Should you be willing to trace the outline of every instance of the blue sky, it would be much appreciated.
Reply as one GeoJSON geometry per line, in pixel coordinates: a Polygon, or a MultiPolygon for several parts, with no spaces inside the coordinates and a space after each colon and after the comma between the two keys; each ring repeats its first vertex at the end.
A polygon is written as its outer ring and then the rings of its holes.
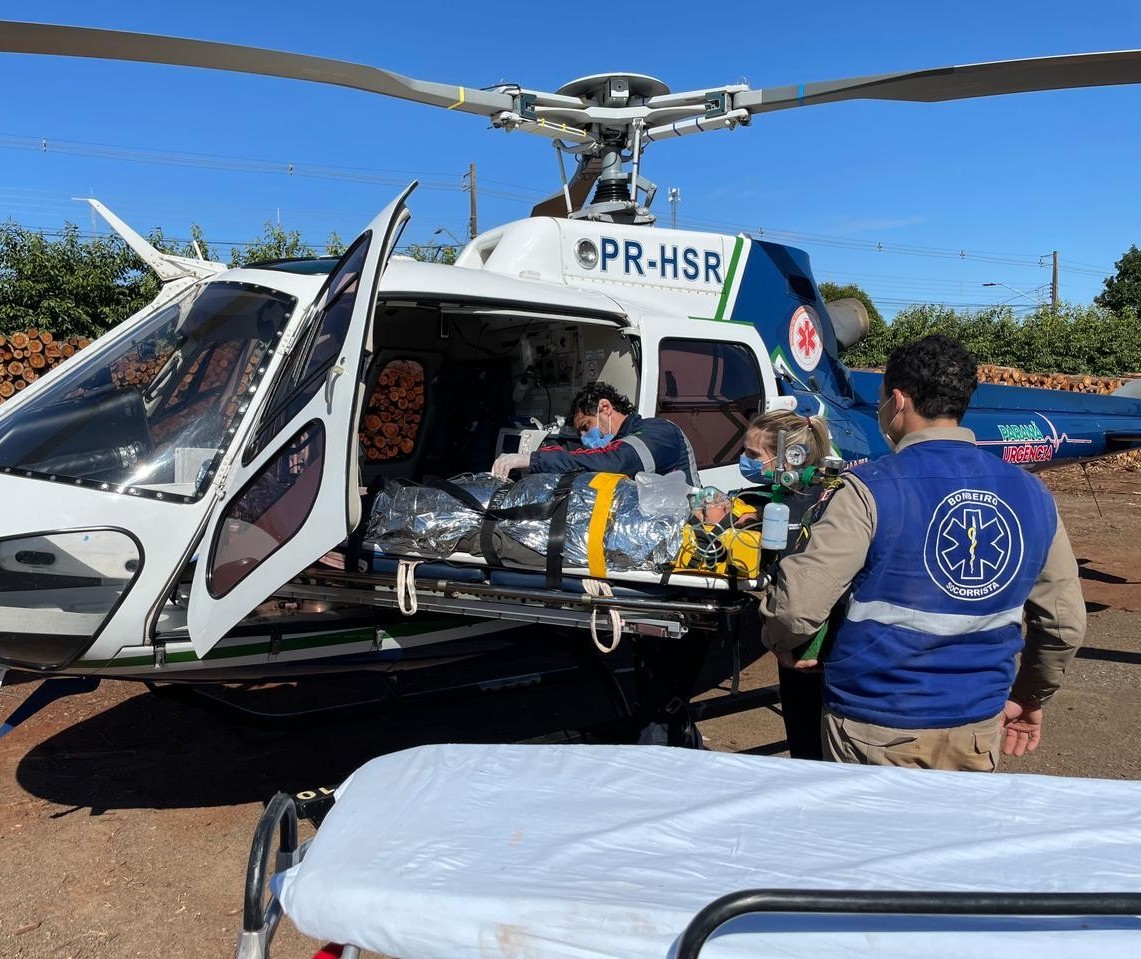
{"type": "MultiPolygon", "coordinates": [[[[1141,240],[1141,197],[1137,177],[1141,85],[988,98],[948,104],[850,103],[791,110],[757,118],[752,126],[649,146],[642,171],[660,187],[653,209],[669,225],[668,187],[679,187],[678,227],[728,232],[757,231],[810,252],[818,281],[858,282],[889,315],[910,302],[1029,307],[1048,294],[1051,250],[1060,251],[1062,299],[1088,304],[1125,249],[1141,240]]],[[[319,247],[334,229],[347,241],[411,178],[420,178],[405,241],[428,243],[467,234],[469,200],[460,179],[475,162],[480,228],[520,217],[558,185],[556,153],[545,138],[490,130],[481,118],[321,85],[180,68],[0,54],[0,218],[52,232],[69,219],[90,230],[91,214],[71,197],[95,195],[143,232],[159,225],[171,237],[186,237],[195,222],[224,255],[276,219],[319,247]]],[[[992,60],[1141,47],[1141,6],[1136,0],[899,2],[573,4],[543,5],[369,3],[88,3],[41,1],[0,7],[2,17],[194,37],[358,61],[428,79],[479,87],[505,81],[547,91],[592,72],[627,71],[655,75],[677,91],[742,81],[760,87],[992,60]]]]}

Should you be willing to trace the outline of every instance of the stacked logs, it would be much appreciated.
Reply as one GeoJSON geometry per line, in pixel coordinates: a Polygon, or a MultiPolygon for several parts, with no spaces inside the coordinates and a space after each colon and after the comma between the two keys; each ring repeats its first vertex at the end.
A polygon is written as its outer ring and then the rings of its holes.
{"type": "Polygon", "coordinates": [[[368,461],[384,461],[406,456],[412,452],[423,419],[425,394],[424,369],[420,363],[410,360],[396,360],[387,364],[380,374],[364,415],[359,436],[364,455],[368,461]]]}
{"type": "Polygon", "coordinates": [[[141,360],[137,355],[131,354],[122,358],[113,364],[110,372],[112,384],[117,388],[144,386],[152,381],[165,364],[169,357],[168,353],[145,361],[141,360]]]}
{"type": "Polygon", "coordinates": [[[81,336],[58,340],[49,332],[33,328],[26,331],[0,335],[0,402],[12,396],[62,361],[89,344],[90,340],[81,336]]]}
{"type": "Polygon", "coordinates": [[[1024,386],[1089,393],[1111,394],[1129,379],[1085,374],[1072,375],[1056,373],[1028,373],[1016,368],[983,364],[979,368],[979,382],[999,384],[1024,386]]]}

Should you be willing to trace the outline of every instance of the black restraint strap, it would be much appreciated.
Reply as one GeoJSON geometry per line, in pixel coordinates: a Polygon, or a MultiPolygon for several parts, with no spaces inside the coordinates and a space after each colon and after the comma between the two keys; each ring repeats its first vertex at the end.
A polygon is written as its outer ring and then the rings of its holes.
{"type": "Polygon", "coordinates": [[[484,513],[480,529],[480,548],[482,556],[489,565],[500,565],[500,557],[494,541],[493,532],[498,519],[499,505],[509,488],[509,484],[504,484],[491,496],[487,509],[484,513]]]}
{"type": "MultiPolygon", "coordinates": [[[[467,508],[482,515],[486,512],[484,505],[468,490],[446,479],[433,476],[426,476],[422,485],[428,487],[439,489],[449,494],[467,508]]],[[[501,484],[489,499],[489,504],[504,488],[505,484],[501,484]]]]}
{"type": "Polygon", "coordinates": [[[559,503],[554,497],[559,494],[559,485],[552,492],[552,499],[548,502],[528,504],[505,508],[495,505],[500,502],[511,484],[507,483],[501,486],[491,497],[487,508],[467,490],[451,481],[434,477],[426,477],[424,485],[439,489],[451,495],[468,508],[483,515],[490,514],[499,520],[525,521],[546,520],[552,516],[559,503]]]}
{"type": "Polygon", "coordinates": [[[575,473],[566,473],[561,476],[552,494],[552,499],[556,505],[551,515],[546,558],[546,587],[552,589],[561,588],[562,581],[563,554],[571,489],[572,489],[575,473]]]}

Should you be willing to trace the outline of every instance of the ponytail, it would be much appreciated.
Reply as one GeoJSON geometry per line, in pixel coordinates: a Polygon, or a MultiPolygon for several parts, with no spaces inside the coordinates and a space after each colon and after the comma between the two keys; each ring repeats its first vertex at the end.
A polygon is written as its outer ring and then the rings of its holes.
{"type": "Polygon", "coordinates": [[[757,429],[774,437],[783,430],[786,435],[787,445],[799,444],[804,445],[808,451],[807,465],[816,465],[830,453],[829,431],[826,423],[822,417],[802,415],[791,411],[778,410],[757,415],[749,423],[749,429],[757,429]]]}

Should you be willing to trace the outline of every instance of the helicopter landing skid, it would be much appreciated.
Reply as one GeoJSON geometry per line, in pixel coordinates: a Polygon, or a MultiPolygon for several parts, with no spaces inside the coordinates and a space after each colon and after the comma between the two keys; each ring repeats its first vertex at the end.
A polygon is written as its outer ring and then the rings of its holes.
{"type": "Polygon", "coordinates": [[[630,707],[617,677],[604,665],[573,647],[558,657],[490,656],[475,672],[466,661],[458,672],[443,665],[432,670],[393,674],[375,671],[354,675],[310,676],[298,681],[190,683],[143,681],[148,691],[258,726],[280,729],[303,724],[379,714],[389,709],[420,703],[453,700],[539,686],[552,682],[587,683],[600,690],[608,720],[629,718],[630,707]]]}
{"type": "MultiPolygon", "coordinates": [[[[57,677],[44,680],[0,725],[0,739],[8,734],[18,725],[56,700],[64,696],[93,691],[98,687],[100,679],[95,677],[57,677]]],[[[0,683],[4,677],[0,674],[0,683]]]]}

